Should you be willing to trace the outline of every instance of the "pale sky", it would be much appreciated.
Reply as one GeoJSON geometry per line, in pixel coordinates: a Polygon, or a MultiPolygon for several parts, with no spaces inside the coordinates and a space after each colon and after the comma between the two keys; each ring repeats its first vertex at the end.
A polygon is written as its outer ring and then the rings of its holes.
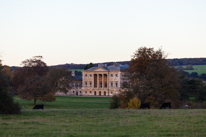
{"type": "Polygon", "coordinates": [[[54,65],[70,63],[75,63],[80,64],[115,61],[129,61],[134,52],[140,47],[153,47],[155,50],[161,47],[168,54],[168,58],[183,58],[206,57],[206,0],[0,0],[0,53],[3,65],[16,66],[20,66],[21,62],[34,56],[40,55],[44,57],[43,61],[50,65],[54,65]]]}

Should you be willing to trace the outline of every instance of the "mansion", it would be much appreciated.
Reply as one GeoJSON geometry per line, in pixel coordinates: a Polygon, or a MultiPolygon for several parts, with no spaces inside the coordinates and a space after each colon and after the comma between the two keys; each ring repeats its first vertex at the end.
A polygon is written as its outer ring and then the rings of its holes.
{"type": "Polygon", "coordinates": [[[126,65],[116,64],[108,66],[105,64],[99,64],[98,67],[93,67],[82,71],[82,76],[75,76],[74,72],[72,73],[73,79],[72,88],[69,90],[68,90],[66,94],[60,91],[56,93],[56,96],[60,95],[71,96],[111,96],[115,94],[119,94],[120,90],[121,90],[121,86],[124,81],[123,77],[124,73],[123,70],[127,69],[130,66],[126,65]]]}

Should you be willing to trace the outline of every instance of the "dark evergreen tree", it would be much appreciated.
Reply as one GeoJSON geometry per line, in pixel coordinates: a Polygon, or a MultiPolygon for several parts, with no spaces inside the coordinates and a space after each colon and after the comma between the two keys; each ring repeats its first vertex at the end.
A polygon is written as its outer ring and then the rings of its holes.
{"type": "Polygon", "coordinates": [[[13,99],[10,95],[8,91],[12,89],[11,84],[10,85],[11,81],[10,75],[6,74],[2,70],[1,59],[0,62],[0,114],[18,114],[22,111],[19,110],[21,109],[18,103],[14,103],[13,99]]]}
{"type": "Polygon", "coordinates": [[[93,67],[94,66],[93,63],[89,63],[91,64],[87,64],[84,69],[85,70],[86,70],[93,67]]]}

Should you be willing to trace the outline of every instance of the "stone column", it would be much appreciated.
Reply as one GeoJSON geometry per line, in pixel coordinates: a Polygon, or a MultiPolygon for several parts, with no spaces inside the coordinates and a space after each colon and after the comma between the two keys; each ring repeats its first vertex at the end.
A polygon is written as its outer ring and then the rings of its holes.
{"type": "Polygon", "coordinates": [[[97,88],[99,88],[99,74],[97,74],[97,88]]]}
{"type": "Polygon", "coordinates": [[[104,74],[102,74],[102,90],[104,87],[104,74]]]}
{"type": "Polygon", "coordinates": [[[94,89],[94,74],[92,72],[92,89],[94,89]]]}

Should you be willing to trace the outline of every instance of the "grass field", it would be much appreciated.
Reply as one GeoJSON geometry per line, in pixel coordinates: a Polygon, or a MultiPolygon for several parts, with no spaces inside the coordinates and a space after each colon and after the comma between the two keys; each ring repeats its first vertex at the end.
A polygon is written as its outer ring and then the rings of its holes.
{"type": "Polygon", "coordinates": [[[69,71],[83,71],[85,69],[72,69],[69,71]]]}
{"type": "MultiPolygon", "coordinates": [[[[193,72],[197,72],[199,76],[200,75],[203,73],[205,73],[206,75],[206,65],[192,65],[194,69],[195,70],[183,70],[191,74],[193,72]]],[[[181,67],[185,67],[187,66],[183,66],[181,67]]],[[[177,65],[176,67],[178,67],[177,65]]]]}
{"type": "MultiPolygon", "coordinates": [[[[45,109],[92,109],[105,108],[109,108],[109,103],[110,97],[74,97],[62,96],[58,96],[57,98],[56,96],[56,101],[52,102],[46,102],[44,106],[45,109]]],[[[31,101],[21,99],[16,96],[14,98],[16,103],[17,101],[21,106],[24,109],[32,109],[34,107],[33,102],[33,100],[29,100],[31,101]]],[[[37,104],[43,104],[43,102],[38,100],[37,99],[37,104]]]]}
{"type": "Polygon", "coordinates": [[[104,98],[96,97],[98,98],[76,97],[57,97],[57,102],[46,103],[45,110],[33,110],[27,107],[32,105],[32,101],[19,100],[16,96],[14,100],[18,102],[26,108],[22,110],[22,114],[16,115],[0,115],[0,136],[42,136],[56,137],[54,136],[77,137],[81,136],[86,137],[120,137],[155,136],[206,136],[206,110],[202,109],[191,109],[151,110],[139,110],[117,109],[115,110],[107,109],[108,105],[108,100],[111,98],[104,98]],[[94,104],[98,103],[100,107],[99,108],[94,104]],[[82,105],[81,101],[83,101],[86,105],[82,105]],[[60,107],[62,103],[64,107],[60,107]],[[76,107],[80,108],[75,108],[75,104],[76,102],[76,107]]]}

